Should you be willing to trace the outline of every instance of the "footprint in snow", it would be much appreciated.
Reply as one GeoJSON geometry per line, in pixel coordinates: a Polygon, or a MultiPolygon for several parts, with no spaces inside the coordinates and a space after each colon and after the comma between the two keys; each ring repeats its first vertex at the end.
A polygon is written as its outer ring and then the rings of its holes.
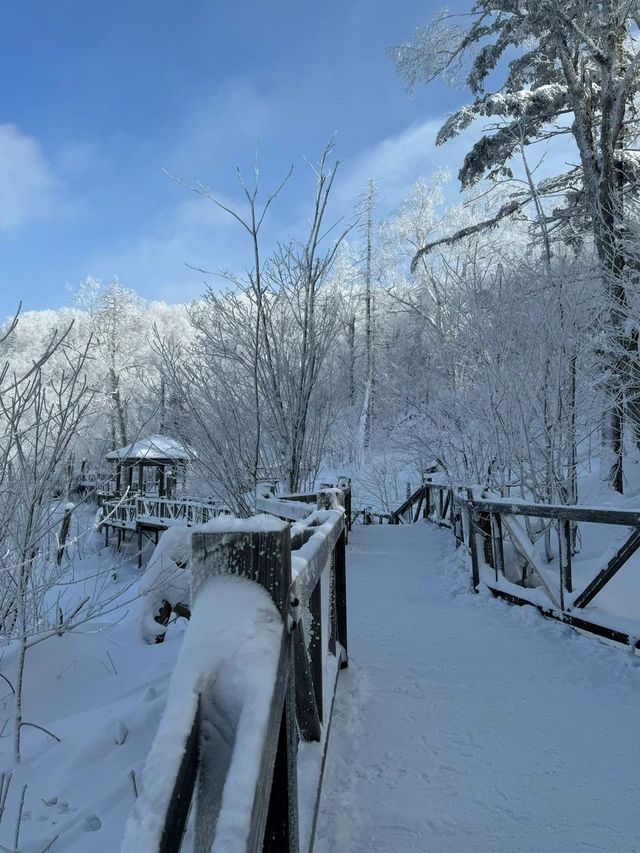
{"type": "Polygon", "coordinates": [[[84,830],[89,832],[93,832],[97,831],[101,829],[102,825],[101,821],[98,816],[93,815],[86,818],[83,825],[84,830]]]}

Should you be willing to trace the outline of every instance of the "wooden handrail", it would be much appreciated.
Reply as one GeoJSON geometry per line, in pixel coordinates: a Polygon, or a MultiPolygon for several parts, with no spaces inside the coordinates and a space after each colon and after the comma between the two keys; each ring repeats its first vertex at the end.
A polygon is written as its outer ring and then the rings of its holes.
{"type": "MultiPolygon", "coordinates": [[[[578,505],[546,504],[511,498],[499,498],[492,495],[484,496],[481,487],[454,487],[427,481],[395,512],[396,524],[400,521],[401,510],[406,514],[413,505],[425,503],[423,518],[441,523],[444,512],[448,509],[457,545],[464,544],[469,551],[472,573],[472,588],[477,591],[481,581],[497,596],[516,604],[528,603],[537,607],[543,615],[609,640],[626,643],[636,642],[633,635],[595,619],[577,615],[576,610],[585,613],[585,609],[640,548],[640,510],[578,505]],[[574,594],[572,559],[576,523],[590,523],[630,527],[629,535],[616,552],[583,590],[574,594]],[[556,523],[559,540],[559,579],[557,591],[553,587],[524,529],[517,521],[518,517],[548,519],[556,523]],[[524,577],[520,585],[506,578],[503,540],[506,534],[532,572],[537,575],[539,584],[546,592],[549,606],[541,605],[539,599],[527,593],[524,577]],[[448,497],[440,499],[440,509],[431,516],[429,496],[433,489],[448,497]]],[[[640,636],[640,622],[636,634],[640,636]]]]}
{"type": "MultiPolygon", "coordinates": [[[[249,520],[219,518],[214,528],[192,534],[192,613],[203,612],[198,606],[199,589],[210,589],[211,580],[228,574],[239,575],[266,589],[282,618],[282,641],[269,705],[260,712],[265,720],[259,755],[254,758],[259,770],[243,800],[253,802],[246,826],[245,852],[264,850],[298,853],[301,842],[307,851],[312,849],[337,673],[347,665],[346,566],[345,554],[346,524],[343,495],[318,495],[320,505],[335,507],[327,509],[308,505],[309,515],[297,519],[297,507],[308,506],[302,501],[290,501],[287,509],[283,500],[265,499],[273,513],[267,521],[263,515],[249,520]],[[321,753],[313,812],[306,824],[309,836],[299,840],[297,785],[297,734],[304,740],[317,743],[321,753]],[[297,520],[293,527],[277,519],[285,509],[297,520]],[[321,585],[331,593],[321,594],[321,585]]],[[[218,825],[224,826],[224,769],[210,764],[211,749],[202,745],[212,736],[208,716],[217,698],[205,689],[193,709],[193,717],[182,722],[185,749],[181,761],[163,761],[164,740],[156,740],[147,766],[174,781],[170,798],[163,802],[164,824],[160,837],[144,835],[154,821],[147,821],[146,807],[158,815],[158,803],[146,804],[144,792],[136,806],[124,849],[132,851],[143,842],[144,849],[175,853],[180,849],[192,798],[203,786],[194,780],[201,770],[206,781],[206,800],[198,803],[195,815],[204,815],[195,829],[199,844],[211,845],[218,825]]],[[[182,643],[191,649],[198,632],[216,631],[216,625],[202,618],[197,626],[192,620],[182,643]]],[[[238,732],[226,735],[234,751],[243,747],[238,732]]],[[[170,690],[166,713],[176,714],[170,690]]]]}

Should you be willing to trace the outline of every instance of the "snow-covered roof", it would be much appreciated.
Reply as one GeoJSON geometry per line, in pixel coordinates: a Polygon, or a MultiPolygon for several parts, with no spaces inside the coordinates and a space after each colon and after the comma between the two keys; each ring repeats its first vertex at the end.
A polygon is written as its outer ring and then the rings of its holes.
{"type": "Polygon", "coordinates": [[[112,451],[105,456],[110,460],[155,460],[159,461],[166,460],[176,461],[189,459],[189,453],[181,443],[171,437],[154,434],[120,449],[112,451]]]}

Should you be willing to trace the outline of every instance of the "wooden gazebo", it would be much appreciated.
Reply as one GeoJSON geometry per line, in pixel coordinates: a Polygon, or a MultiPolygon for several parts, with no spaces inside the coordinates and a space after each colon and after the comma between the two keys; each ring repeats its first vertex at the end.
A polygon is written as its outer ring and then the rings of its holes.
{"type": "Polygon", "coordinates": [[[136,491],[141,494],[151,491],[156,492],[159,497],[173,497],[180,473],[184,474],[189,455],[187,449],[179,442],[171,437],[155,434],[139,440],[123,448],[112,451],[105,458],[116,465],[116,494],[122,494],[125,490],[136,491]],[[152,468],[156,470],[153,478],[145,477],[145,472],[152,468]]]}

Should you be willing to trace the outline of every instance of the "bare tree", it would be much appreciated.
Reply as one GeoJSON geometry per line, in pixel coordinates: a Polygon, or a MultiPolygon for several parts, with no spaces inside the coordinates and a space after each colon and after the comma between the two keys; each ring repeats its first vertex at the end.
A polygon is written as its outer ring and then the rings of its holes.
{"type": "Polygon", "coordinates": [[[329,354],[339,316],[337,293],[325,287],[339,246],[349,228],[333,235],[335,226],[325,226],[327,209],[339,163],[329,163],[333,147],[328,145],[314,169],[316,185],[308,233],[303,240],[279,244],[268,259],[264,261],[259,235],[268,209],[282,189],[287,178],[259,207],[257,178],[251,191],[240,178],[249,213],[242,215],[217,201],[204,186],[191,187],[235,218],[250,236],[253,266],[244,278],[228,274],[233,287],[222,294],[209,286],[201,302],[193,307],[189,315],[198,337],[189,351],[163,348],[174,382],[188,382],[183,399],[192,400],[192,423],[200,423],[203,410],[208,423],[198,426],[199,440],[206,440],[197,453],[201,460],[208,456],[215,487],[224,489],[236,509],[248,511],[247,496],[261,478],[282,479],[290,489],[295,489],[318,461],[322,443],[317,441],[322,432],[320,419],[314,423],[314,435],[308,433],[314,394],[329,354]],[[253,400],[253,428],[247,427],[248,401],[253,400]],[[235,484],[229,485],[229,467],[234,468],[235,484]],[[204,376],[198,366],[205,363],[211,368],[204,376]],[[254,446],[251,460],[248,455],[249,441],[254,446]],[[315,462],[309,465],[311,447],[315,462]],[[206,410],[200,405],[206,399],[206,410]]]}
{"type": "Polygon", "coordinates": [[[8,363],[1,373],[0,402],[0,423],[3,429],[0,444],[0,629],[4,636],[16,638],[19,644],[17,671],[14,684],[14,759],[20,761],[21,731],[26,724],[23,718],[23,689],[26,657],[30,636],[42,631],[48,616],[47,595],[63,569],[57,561],[47,559],[42,550],[54,523],[53,508],[64,492],[66,469],[70,448],[91,406],[93,395],[83,375],[93,340],[89,337],[80,353],[66,350],[65,343],[68,329],[60,334],[54,333],[46,350],[27,372],[20,375],[12,372],[8,363]],[[53,379],[46,375],[47,362],[55,356],[64,363],[53,379]]]}

